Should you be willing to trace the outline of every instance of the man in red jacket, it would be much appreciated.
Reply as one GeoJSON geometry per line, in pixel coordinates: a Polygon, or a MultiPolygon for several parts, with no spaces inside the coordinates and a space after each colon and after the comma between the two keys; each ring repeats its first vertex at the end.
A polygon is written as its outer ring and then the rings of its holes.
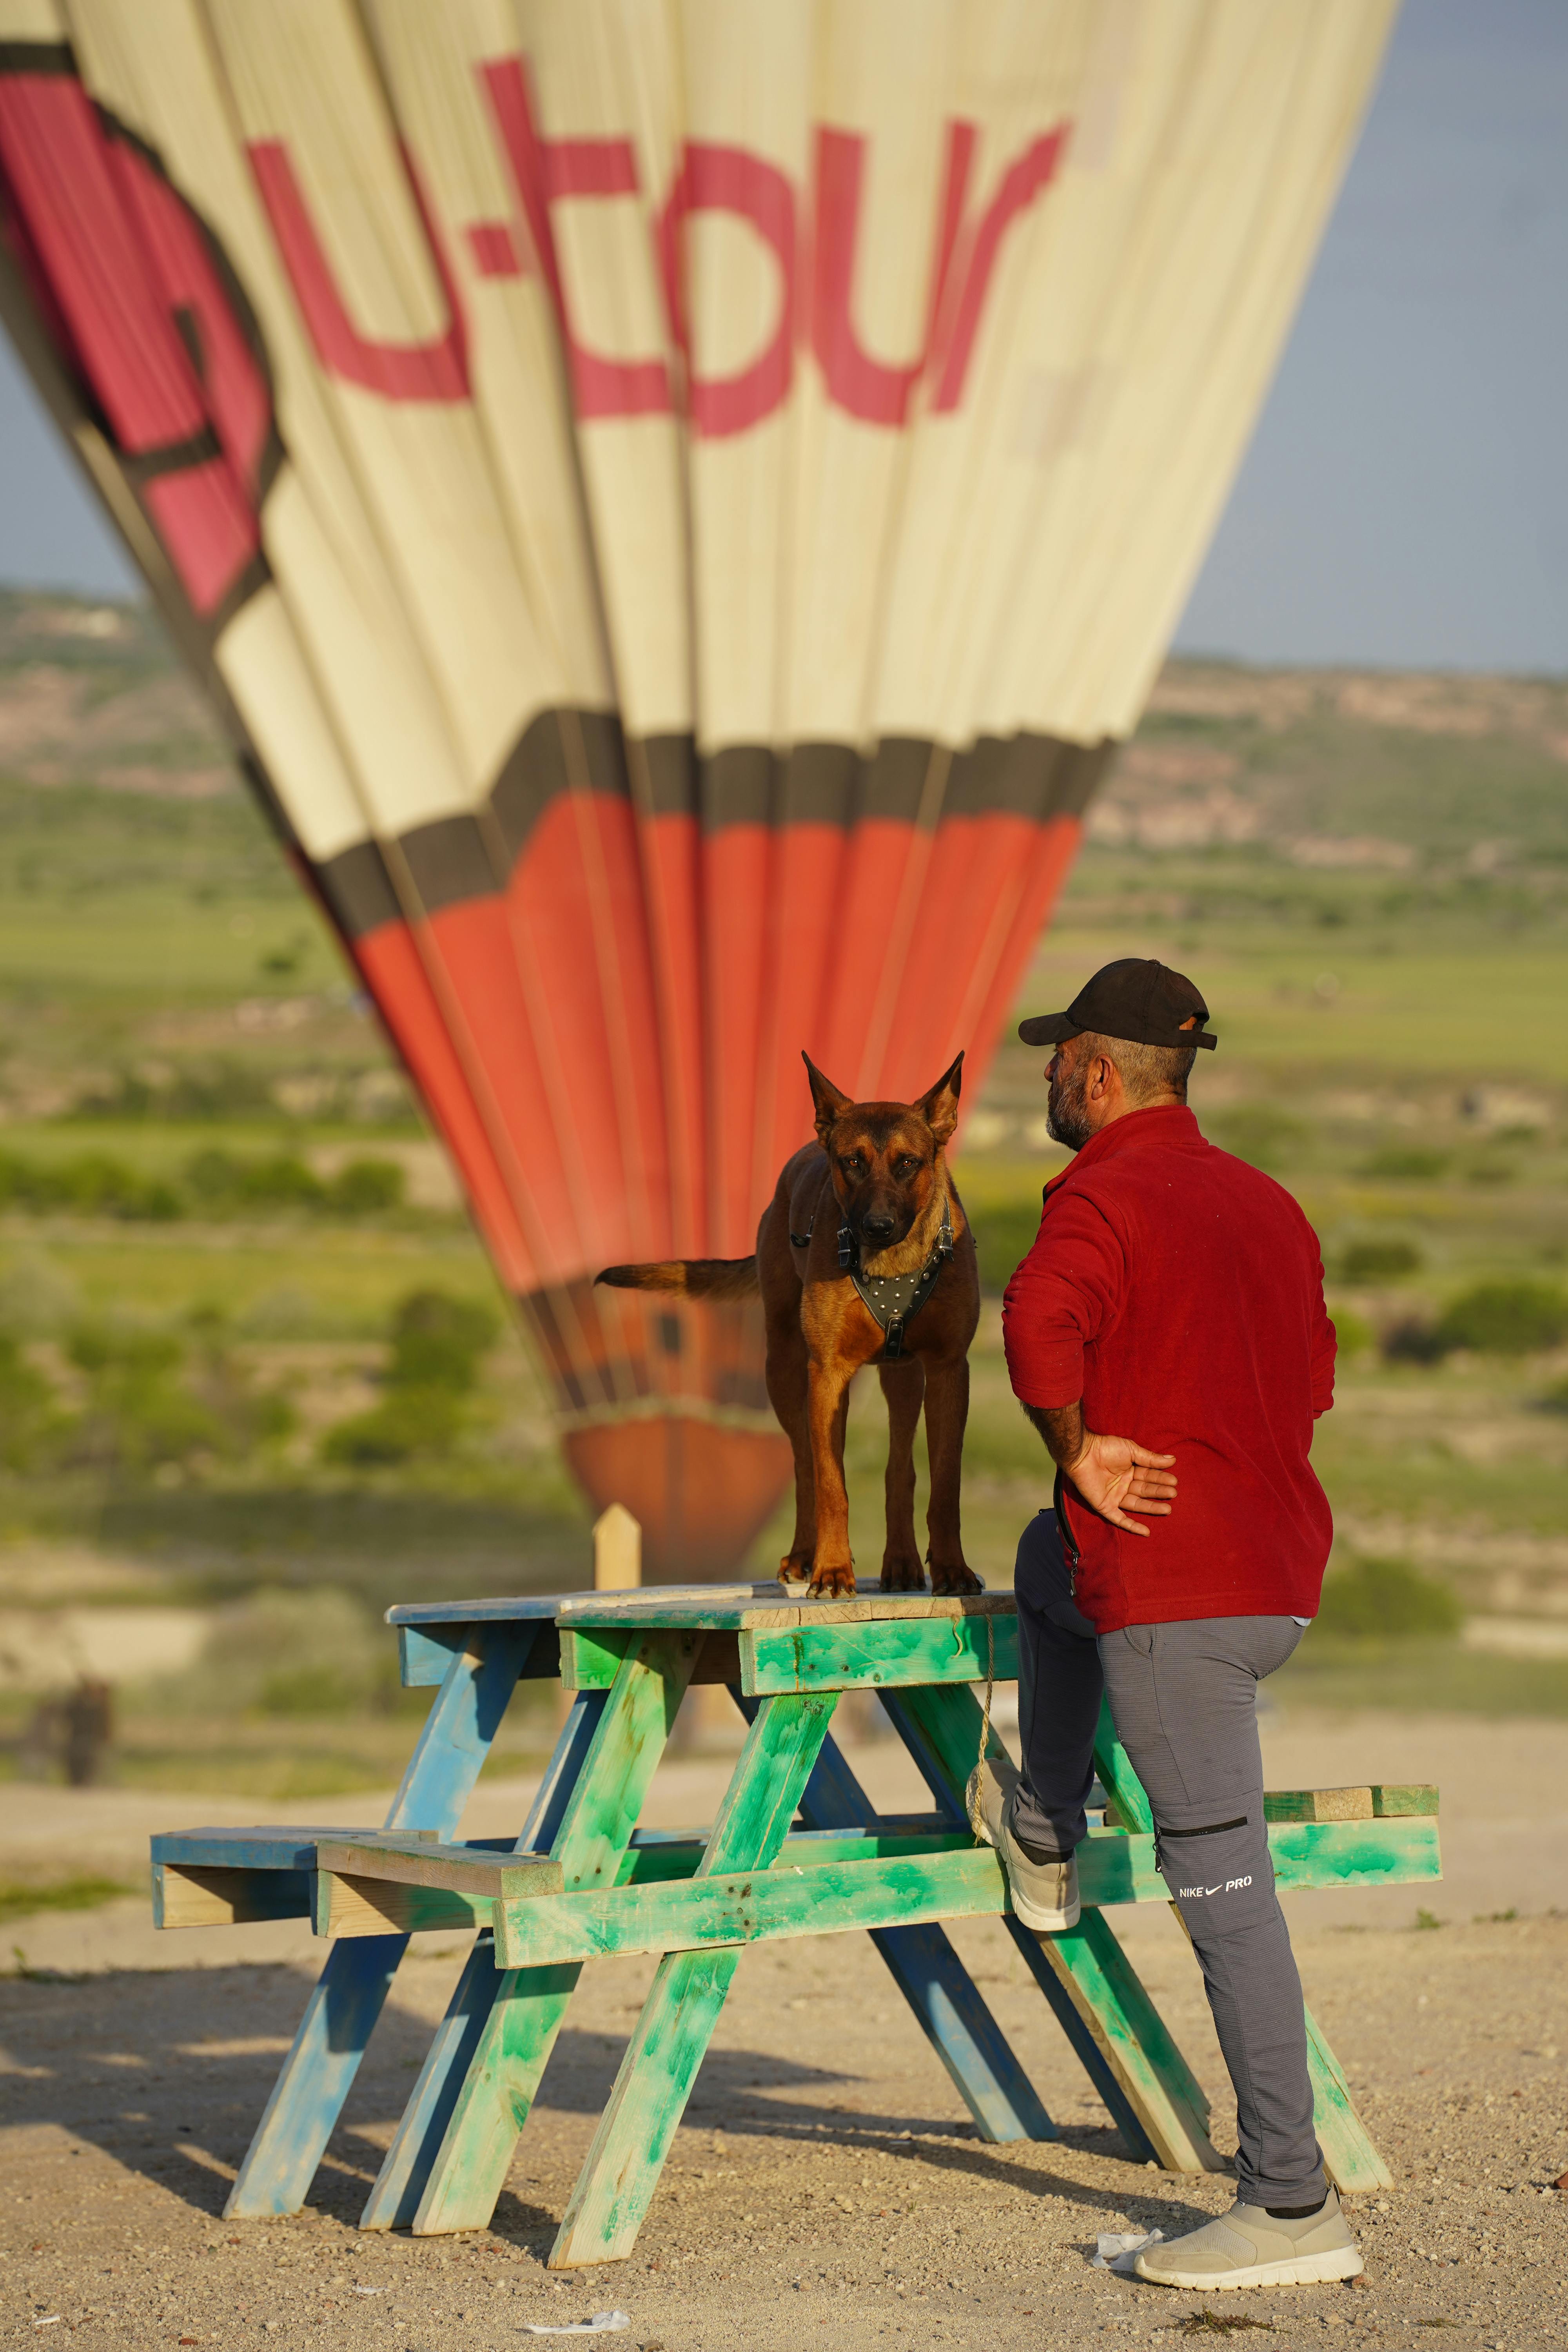
{"type": "Polygon", "coordinates": [[[1023,1023],[1024,1042],[1049,1045],[1050,1129],[1077,1156],[1046,1189],[1039,1235],[1006,1290],[1003,1327],[1012,1385],[1057,1465],[1054,1505],[1026,1529],[1016,1562],[1024,1768],[983,1767],[973,1801],[1008,1871],[1015,1914],[1041,1932],[1061,1932],[1079,1916],[1074,1849],[1083,1835],[1101,1693],[1155,1813],[1157,1860],[1194,1947],[1238,2105],[1237,2204],[1224,2219],[1136,2258],[1141,2276],[1195,2289],[1350,2278],[1363,2264],[1324,2175],[1315,2136],[1301,1992],[1268,1853],[1256,1685],[1289,1657],[1317,1606],[1332,1531],[1328,1504],[1309,1462],[1314,1420],[1331,1404],[1334,1349],[1317,1240],[1293,1199],[1264,1174],[1205,1143],[1184,1097],[1196,1050],[1215,1046],[1205,1003],[1191,982],[1156,962],[1127,958],[1097,972],[1067,1012],[1023,1023]]]}

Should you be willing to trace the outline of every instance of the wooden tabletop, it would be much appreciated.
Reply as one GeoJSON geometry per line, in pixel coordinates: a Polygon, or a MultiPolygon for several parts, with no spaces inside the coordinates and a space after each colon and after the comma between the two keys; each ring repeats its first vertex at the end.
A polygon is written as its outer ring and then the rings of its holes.
{"type": "Polygon", "coordinates": [[[566,1593],[396,1605],[386,1612],[387,1623],[416,1625],[550,1618],[566,1627],[659,1627],[723,1631],[784,1629],[805,1624],[1015,1615],[1016,1600],[1011,1589],[959,1596],[916,1592],[884,1592],[874,1580],[860,1580],[854,1597],[810,1599],[804,1588],[769,1581],[651,1586],[618,1591],[580,1591],[566,1593]]]}

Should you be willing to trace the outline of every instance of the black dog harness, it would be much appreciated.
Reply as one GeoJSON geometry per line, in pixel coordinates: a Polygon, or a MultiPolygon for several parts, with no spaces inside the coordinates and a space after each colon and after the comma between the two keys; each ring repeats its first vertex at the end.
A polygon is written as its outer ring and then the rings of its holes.
{"type": "MultiPolygon", "coordinates": [[[[953,1243],[949,1200],[944,1193],[941,1226],[932,1252],[921,1267],[904,1274],[873,1277],[862,1270],[856,1235],[841,1213],[837,1235],[837,1258],[840,1270],[849,1274],[859,1297],[886,1337],[882,1355],[885,1362],[903,1358],[907,1328],[930,1297],[944,1265],[952,1256],[953,1243]]],[[[790,1234],[792,1247],[804,1250],[809,1245],[815,1228],[816,1212],[805,1236],[790,1234]]]]}

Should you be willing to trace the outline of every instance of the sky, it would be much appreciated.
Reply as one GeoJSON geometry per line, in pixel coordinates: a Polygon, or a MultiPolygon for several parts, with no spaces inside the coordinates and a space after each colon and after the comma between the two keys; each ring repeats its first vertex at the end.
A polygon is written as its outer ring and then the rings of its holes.
{"type": "MultiPolygon", "coordinates": [[[[1568,672],[1568,0],[1405,0],[1377,94],[1269,399],[1176,636],[1178,648],[1266,662],[1568,672]]],[[[134,581],[0,333],[0,581],[106,593],[129,592],[134,581]]]]}

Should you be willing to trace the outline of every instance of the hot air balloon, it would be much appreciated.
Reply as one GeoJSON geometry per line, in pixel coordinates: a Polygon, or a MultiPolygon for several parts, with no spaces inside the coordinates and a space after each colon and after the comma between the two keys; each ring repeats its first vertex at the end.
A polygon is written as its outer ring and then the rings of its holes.
{"type": "Polygon", "coordinates": [[[1139,715],[1290,321],[1387,34],[1393,0],[0,0],[0,299],[11,333],[231,731],[246,773],[345,944],[459,1172],[480,1234],[539,1343],[573,1469],[592,1499],[637,1513],[651,1575],[719,1572],[739,1559],[788,1479],[788,1449],[767,1412],[755,1307],[691,1305],[591,1288],[605,1262],[747,1251],[778,1165],[810,1131],[801,1049],[853,1095],[906,1097],[967,1046],[972,1096],[1075,849],[1088,798],[1139,715]]]}

